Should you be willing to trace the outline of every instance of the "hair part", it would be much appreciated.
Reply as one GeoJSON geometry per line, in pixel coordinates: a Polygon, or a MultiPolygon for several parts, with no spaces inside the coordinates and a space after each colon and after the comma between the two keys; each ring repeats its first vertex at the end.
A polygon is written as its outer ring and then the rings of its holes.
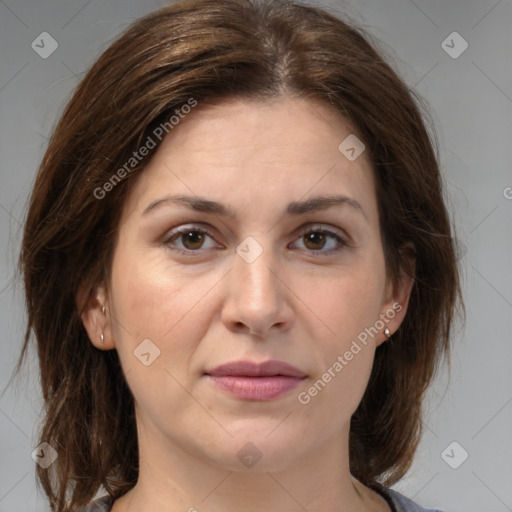
{"type": "Polygon", "coordinates": [[[415,280],[406,317],[391,341],[378,347],[367,390],[350,423],[350,469],[355,478],[368,485],[391,485],[400,479],[410,466],[421,435],[421,401],[443,355],[448,355],[452,321],[461,293],[449,219],[442,196],[442,185],[433,140],[426,129],[417,99],[358,28],[318,8],[287,1],[227,0],[185,0],[170,5],[136,21],[99,57],[75,91],[55,129],[41,163],[30,200],[19,263],[24,280],[28,317],[24,342],[16,372],[21,365],[33,332],[37,344],[43,396],[47,408],[39,440],[49,442],[60,456],[47,470],[37,466],[37,476],[55,512],[73,512],[90,501],[101,486],[116,499],[133,487],[138,479],[138,448],[133,399],[115,350],[100,351],[91,344],[80,318],[82,306],[75,301],[81,285],[89,292],[96,284],[108,285],[115,239],[124,198],[151,156],[136,162],[120,180],[111,181],[149,136],[191,97],[203,106],[235,97],[257,102],[287,96],[320,100],[342,115],[364,142],[375,172],[383,248],[388,272],[396,284],[407,263],[404,253],[407,242],[415,248],[415,280]],[[99,189],[109,192],[98,200],[94,191],[99,189]]]}

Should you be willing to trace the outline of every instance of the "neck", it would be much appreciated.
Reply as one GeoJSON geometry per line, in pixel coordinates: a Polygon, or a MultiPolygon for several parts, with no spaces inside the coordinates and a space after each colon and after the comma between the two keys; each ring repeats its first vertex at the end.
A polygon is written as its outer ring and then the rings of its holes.
{"type": "Polygon", "coordinates": [[[340,434],[335,442],[316,447],[313,453],[305,453],[301,457],[293,456],[280,468],[268,458],[265,466],[263,457],[251,468],[240,470],[240,465],[233,467],[205,458],[180,442],[169,446],[157,429],[145,429],[139,432],[139,478],[137,484],[125,495],[115,502],[111,512],[146,512],[153,509],[162,512],[235,512],[243,509],[258,512],[276,512],[285,510],[289,512],[352,512],[389,511],[384,499],[362,485],[350,475],[348,460],[348,429],[340,434]]]}

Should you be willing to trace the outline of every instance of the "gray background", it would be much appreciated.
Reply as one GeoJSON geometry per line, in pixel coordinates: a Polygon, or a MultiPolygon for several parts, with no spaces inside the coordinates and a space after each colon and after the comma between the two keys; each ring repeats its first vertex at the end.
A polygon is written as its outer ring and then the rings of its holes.
{"type": "MultiPolygon", "coordinates": [[[[453,340],[454,354],[451,375],[443,370],[429,393],[424,435],[413,467],[396,488],[425,506],[437,506],[447,511],[482,512],[512,511],[512,373],[509,366],[512,360],[512,279],[510,269],[512,250],[512,148],[512,36],[512,3],[508,0],[353,0],[349,2],[320,2],[334,13],[345,12],[383,42],[382,46],[409,84],[416,87],[430,105],[438,134],[447,198],[457,230],[468,316],[465,327],[460,327],[453,340]],[[470,46],[456,59],[443,50],[442,42],[456,30],[470,46]],[[465,451],[470,455],[461,465],[465,451]]],[[[1,236],[0,285],[1,358],[0,391],[5,388],[21,347],[24,318],[22,291],[15,267],[27,197],[50,133],[73,87],[107,44],[134,19],[165,4],[161,1],[151,0],[86,0],[0,0],[0,232],[1,236]],[[30,45],[45,30],[58,42],[57,51],[43,60],[30,45]]],[[[0,399],[0,512],[48,510],[35,484],[35,464],[31,458],[41,409],[37,363],[33,350],[22,379],[9,388],[0,399]]],[[[462,49],[462,40],[450,38],[446,42],[454,53],[462,49]]]]}

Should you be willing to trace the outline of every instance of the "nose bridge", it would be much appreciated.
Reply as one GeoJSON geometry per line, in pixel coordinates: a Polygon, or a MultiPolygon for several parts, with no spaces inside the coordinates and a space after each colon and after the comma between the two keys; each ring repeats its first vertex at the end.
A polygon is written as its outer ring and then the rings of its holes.
{"type": "Polygon", "coordinates": [[[224,313],[224,320],[231,324],[239,326],[243,324],[253,332],[263,333],[275,324],[285,323],[285,306],[277,268],[279,264],[272,248],[249,237],[237,247],[230,276],[229,295],[224,313]]]}
{"type": "Polygon", "coordinates": [[[273,251],[268,242],[265,247],[252,237],[248,237],[237,248],[237,253],[234,264],[233,278],[237,280],[237,284],[238,292],[254,301],[266,301],[275,300],[278,292],[277,285],[276,271],[274,269],[276,266],[276,259],[273,251]]]}

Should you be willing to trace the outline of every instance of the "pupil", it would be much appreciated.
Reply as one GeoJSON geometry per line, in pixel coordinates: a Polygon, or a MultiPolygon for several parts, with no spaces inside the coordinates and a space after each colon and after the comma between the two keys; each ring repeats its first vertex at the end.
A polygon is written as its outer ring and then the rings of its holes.
{"type": "Polygon", "coordinates": [[[203,239],[203,235],[201,233],[195,232],[192,231],[185,234],[185,242],[187,243],[183,244],[188,248],[198,248],[193,245],[199,243],[199,247],[201,244],[203,239]],[[189,247],[191,243],[193,247],[189,247]]]}
{"type": "Polygon", "coordinates": [[[311,233],[307,235],[306,236],[306,246],[308,242],[313,242],[313,244],[319,244],[321,248],[322,247],[325,240],[325,234],[323,233],[318,232],[314,233],[311,233]]]}

